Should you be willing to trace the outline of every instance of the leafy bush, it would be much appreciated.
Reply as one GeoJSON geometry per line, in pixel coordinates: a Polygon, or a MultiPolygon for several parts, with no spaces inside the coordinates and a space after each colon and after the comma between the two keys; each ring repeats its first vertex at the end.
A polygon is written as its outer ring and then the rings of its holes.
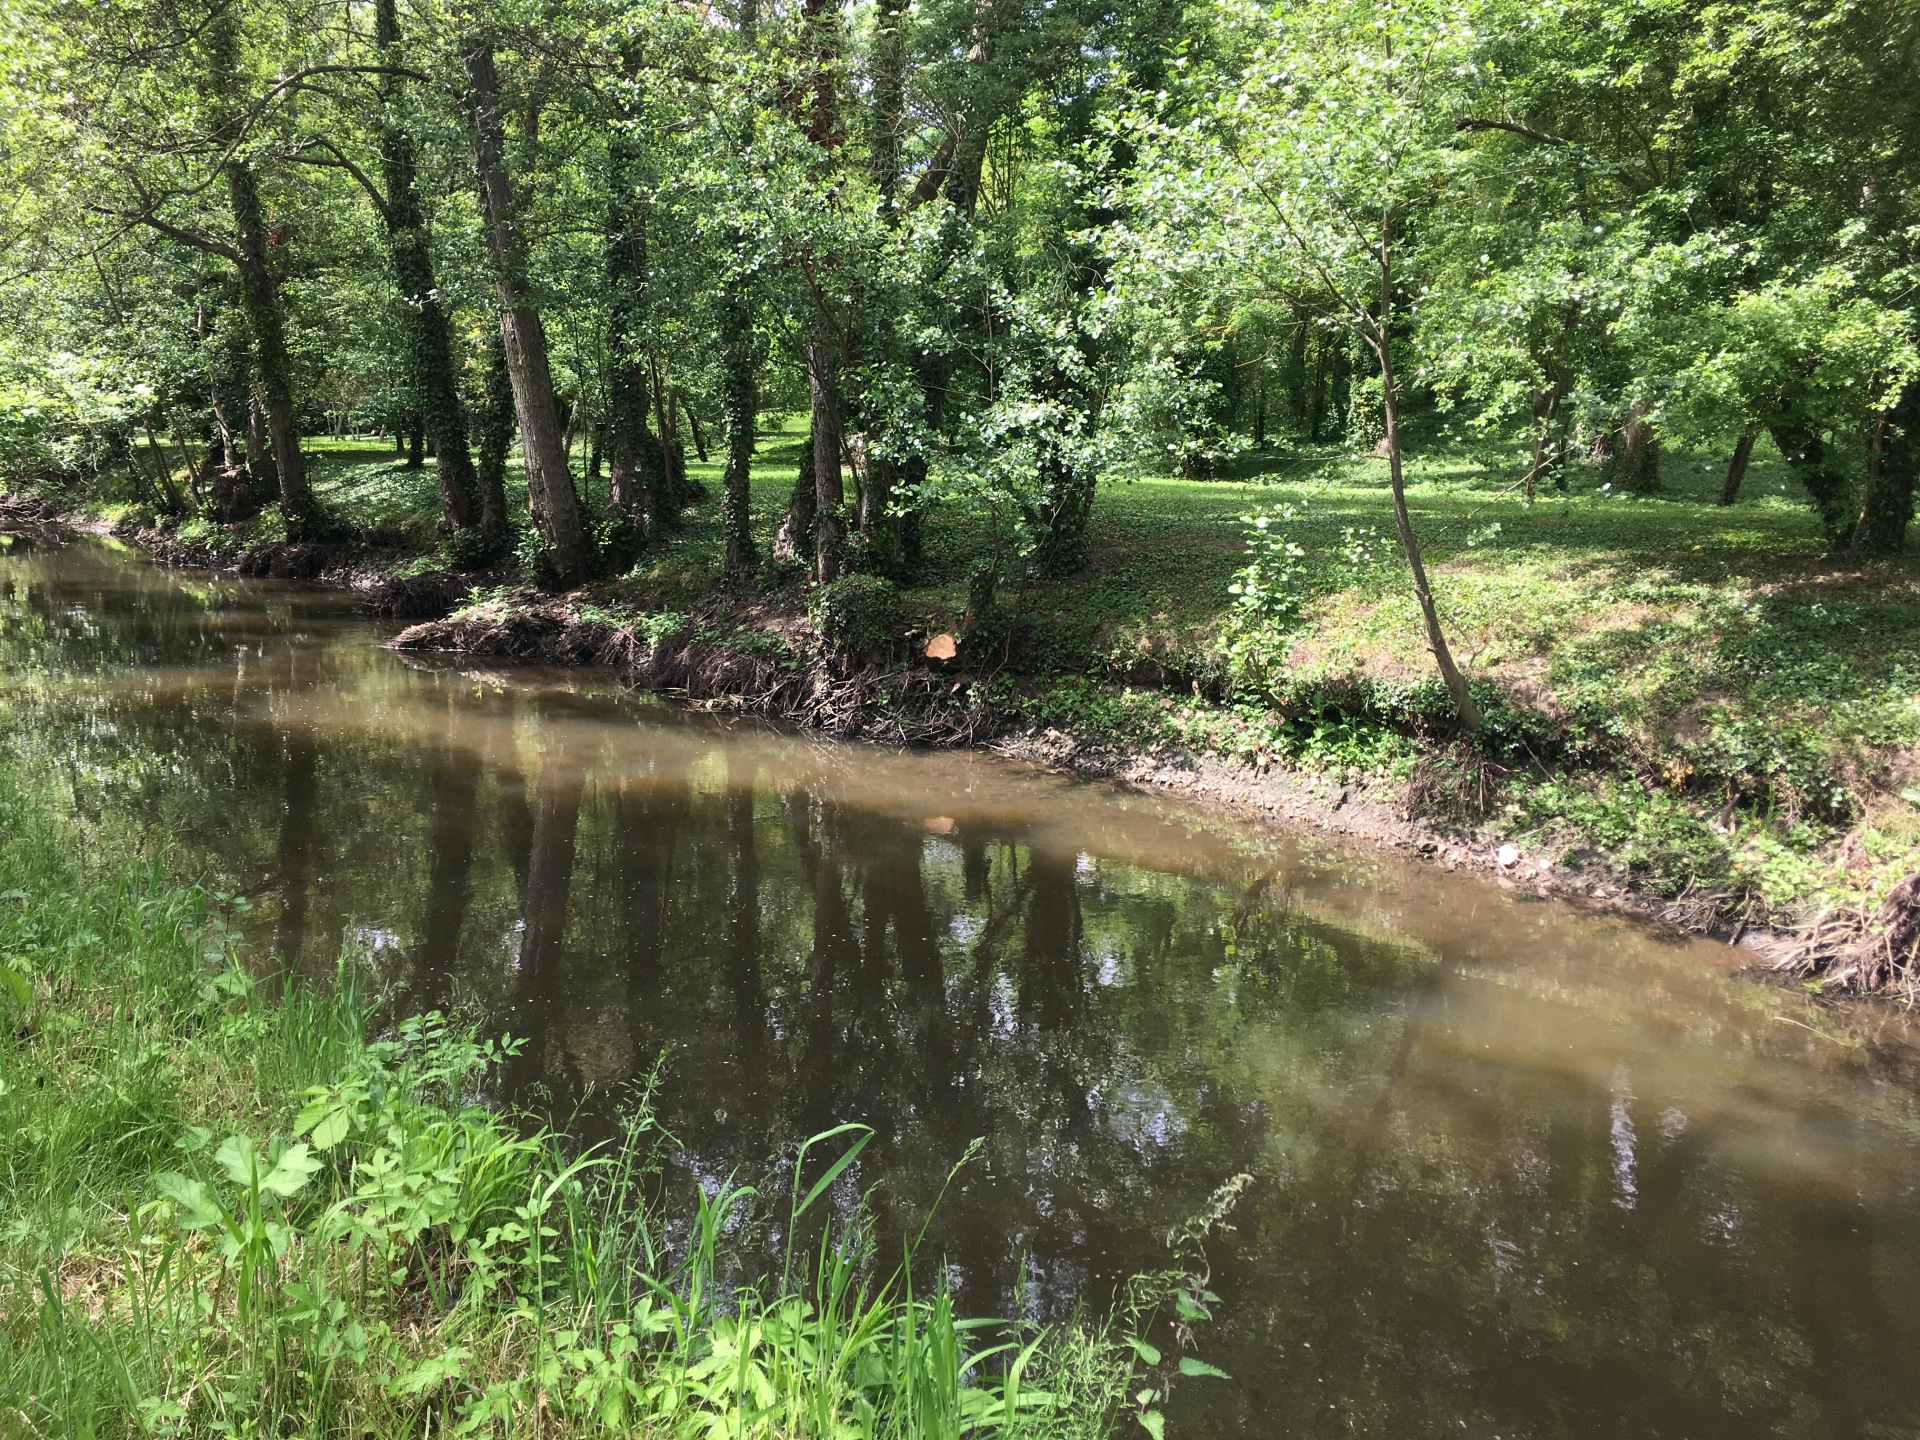
{"type": "Polygon", "coordinates": [[[889,647],[901,617],[898,586],[882,577],[861,574],[849,576],[814,588],[808,599],[808,615],[814,629],[828,647],[838,651],[855,652],[889,647]]]}

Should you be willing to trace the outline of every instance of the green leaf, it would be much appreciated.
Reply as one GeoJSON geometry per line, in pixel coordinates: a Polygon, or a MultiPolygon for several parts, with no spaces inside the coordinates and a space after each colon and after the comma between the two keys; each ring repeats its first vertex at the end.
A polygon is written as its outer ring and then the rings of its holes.
{"type": "Polygon", "coordinates": [[[1128,1337],[1128,1342],[1142,1361],[1150,1366],[1159,1364],[1162,1358],[1160,1350],[1138,1337],[1128,1337]]]}
{"type": "Polygon", "coordinates": [[[194,1230],[220,1225],[224,1222],[224,1213],[203,1184],[175,1172],[164,1172],[156,1177],[156,1187],[162,1196],[174,1202],[180,1208],[182,1228],[194,1230]]]}
{"type": "Polygon", "coordinates": [[[290,1197],[300,1191],[314,1174],[323,1168],[323,1162],[312,1154],[305,1143],[297,1143],[288,1147],[280,1156],[272,1171],[261,1182],[261,1190],[283,1197],[290,1197]]]}
{"type": "Polygon", "coordinates": [[[1162,1412],[1148,1410],[1142,1412],[1138,1418],[1142,1428],[1146,1430],[1153,1440],[1164,1440],[1165,1421],[1162,1412]]]}
{"type": "Polygon", "coordinates": [[[1208,1376],[1224,1379],[1230,1378],[1225,1372],[1194,1357],[1184,1356],[1179,1360],[1178,1369],[1181,1375],[1193,1377],[1208,1376]]]}
{"type": "Polygon", "coordinates": [[[392,1388],[403,1394],[414,1395],[437,1388],[445,1382],[459,1377],[465,1361],[471,1353],[466,1347],[454,1346],[439,1355],[427,1358],[410,1370],[396,1377],[391,1383],[392,1388]]]}
{"type": "Polygon", "coordinates": [[[175,1148],[187,1153],[193,1153],[205,1148],[211,1139],[212,1131],[206,1127],[188,1124],[174,1142],[175,1148]]]}
{"type": "Polygon", "coordinates": [[[331,1111],[314,1127],[311,1138],[315,1148],[321,1151],[328,1150],[345,1138],[350,1127],[350,1112],[342,1106],[331,1111]]]}
{"type": "Polygon", "coordinates": [[[32,1004],[32,985],[28,977],[9,963],[0,963],[0,990],[18,1009],[27,1010],[32,1004]]]}
{"type": "Polygon", "coordinates": [[[854,1123],[849,1123],[810,1138],[802,1148],[801,1157],[804,1161],[805,1150],[818,1140],[823,1140],[853,1130],[860,1130],[865,1132],[821,1177],[810,1190],[794,1212],[796,1216],[805,1212],[840,1176],[857,1158],[875,1134],[871,1128],[854,1123]]]}
{"type": "Polygon", "coordinates": [[[214,1160],[237,1186],[251,1189],[256,1182],[258,1154],[251,1138],[241,1133],[227,1138],[215,1152],[214,1160]]]}
{"type": "Polygon", "coordinates": [[[300,1109],[294,1121],[292,1132],[295,1137],[303,1136],[337,1106],[334,1097],[323,1089],[308,1092],[316,1096],[300,1109]]]}

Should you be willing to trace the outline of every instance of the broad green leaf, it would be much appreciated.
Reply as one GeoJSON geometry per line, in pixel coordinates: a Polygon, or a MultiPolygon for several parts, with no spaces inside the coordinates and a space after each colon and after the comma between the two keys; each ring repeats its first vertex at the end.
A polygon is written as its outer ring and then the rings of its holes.
{"type": "Polygon", "coordinates": [[[23,1010],[28,1009],[32,1002],[32,986],[28,977],[9,963],[0,962],[0,990],[14,1005],[23,1010]]]}
{"type": "Polygon", "coordinates": [[[1164,1440],[1165,1421],[1162,1412],[1148,1410],[1142,1412],[1139,1417],[1139,1423],[1154,1440],[1164,1440]]]}
{"type": "Polygon", "coordinates": [[[315,1148],[321,1151],[328,1150],[345,1138],[350,1127],[350,1113],[343,1107],[332,1110],[313,1129],[311,1139],[315,1148]]]}
{"type": "Polygon", "coordinates": [[[312,1154],[305,1143],[297,1143],[288,1147],[280,1156],[272,1171],[261,1182],[261,1190],[283,1197],[291,1197],[303,1188],[314,1173],[323,1168],[323,1162],[312,1154]]]}
{"type": "Polygon", "coordinates": [[[181,1211],[180,1223],[184,1229],[195,1230],[220,1225],[225,1221],[224,1213],[202,1182],[190,1179],[176,1172],[164,1172],[156,1178],[156,1187],[161,1195],[175,1203],[181,1211]]]}
{"type": "Polygon", "coordinates": [[[1162,1357],[1159,1349],[1137,1337],[1129,1337],[1128,1342],[1142,1361],[1149,1366],[1159,1364],[1162,1357]]]}
{"type": "Polygon", "coordinates": [[[1230,1378],[1225,1372],[1194,1357],[1184,1356],[1179,1360],[1178,1369],[1180,1374],[1193,1377],[1208,1376],[1225,1379],[1230,1378]]]}
{"type": "Polygon", "coordinates": [[[249,1136],[237,1134],[227,1138],[215,1152],[214,1160],[235,1184],[244,1188],[251,1188],[256,1180],[258,1156],[256,1148],[249,1136]]]}
{"type": "Polygon", "coordinates": [[[439,1387],[442,1383],[459,1377],[465,1361],[471,1353],[466,1347],[454,1346],[439,1355],[427,1358],[410,1370],[396,1377],[391,1383],[392,1388],[403,1394],[414,1395],[439,1387]]]}
{"type": "Polygon", "coordinates": [[[212,1131],[205,1127],[196,1125],[187,1125],[180,1136],[176,1137],[175,1148],[187,1153],[193,1153],[205,1148],[211,1139],[212,1131]]]}

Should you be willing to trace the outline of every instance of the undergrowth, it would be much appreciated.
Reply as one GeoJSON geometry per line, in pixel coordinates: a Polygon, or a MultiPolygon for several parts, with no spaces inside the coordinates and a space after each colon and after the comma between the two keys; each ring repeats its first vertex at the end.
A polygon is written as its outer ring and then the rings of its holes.
{"type": "Polygon", "coordinates": [[[941,1266],[877,1254],[856,1177],[866,1129],[846,1124],[811,1138],[794,1159],[792,1193],[766,1196],[735,1178],[680,1198],[665,1192],[660,1161],[673,1143],[654,1123],[645,1090],[632,1094],[620,1143],[589,1151],[491,1101],[497,1067],[514,1042],[486,1042],[436,1013],[368,1033],[375,1000],[352,962],[324,982],[250,975],[221,916],[240,902],[172,883],[158,865],[121,854],[82,857],[44,787],[0,756],[0,1209],[0,1429],[19,1435],[522,1435],[1074,1437],[1164,1432],[1163,1401],[1177,1380],[1219,1373],[1192,1353],[1193,1328],[1214,1302],[1200,1245],[1244,1182],[1172,1237],[1169,1267],[1134,1281],[1112,1318],[1046,1327],[957,1317],[941,1266]],[[770,1227],[787,1257],[778,1275],[741,1268],[770,1227]]]}

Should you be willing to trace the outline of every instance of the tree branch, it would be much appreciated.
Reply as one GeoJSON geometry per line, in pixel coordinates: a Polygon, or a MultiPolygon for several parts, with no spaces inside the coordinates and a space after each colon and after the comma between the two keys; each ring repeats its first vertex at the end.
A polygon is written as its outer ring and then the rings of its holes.
{"type": "Polygon", "coordinates": [[[1515,122],[1459,116],[1454,123],[1455,132],[1467,133],[1489,131],[1501,131],[1514,134],[1538,143],[1559,147],[1570,147],[1571,141],[1515,122]]]}
{"type": "Polygon", "coordinates": [[[287,158],[297,163],[344,170],[366,191],[383,220],[387,219],[387,201],[381,189],[370,176],[346,156],[335,144],[323,137],[308,137],[307,143],[329,152],[333,159],[316,159],[298,150],[290,152],[287,158]]]}
{"type": "Polygon", "coordinates": [[[949,172],[957,149],[958,133],[950,129],[917,182],[904,209],[910,210],[932,200],[939,194],[949,172]]]}
{"type": "Polygon", "coordinates": [[[198,231],[174,225],[161,219],[150,210],[135,212],[121,211],[102,206],[89,207],[96,212],[131,224],[144,225],[184,245],[225,259],[236,265],[242,264],[242,256],[237,248],[198,231]]]}

